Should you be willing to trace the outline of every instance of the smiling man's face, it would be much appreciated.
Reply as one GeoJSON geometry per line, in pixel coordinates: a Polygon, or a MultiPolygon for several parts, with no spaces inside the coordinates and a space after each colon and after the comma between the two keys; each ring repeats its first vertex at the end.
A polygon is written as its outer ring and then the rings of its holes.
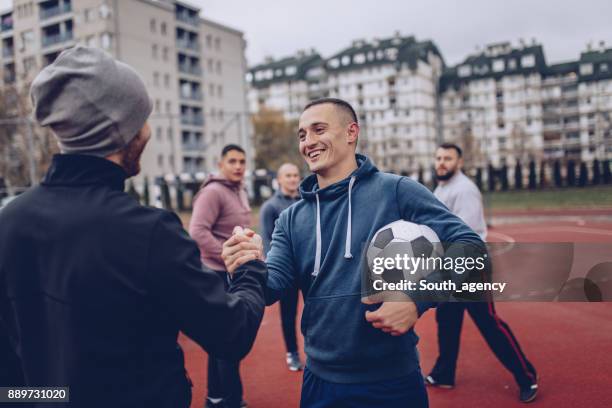
{"type": "Polygon", "coordinates": [[[299,151],[313,173],[318,175],[327,176],[337,168],[342,167],[344,163],[350,160],[354,161],[355,148],[358,132],[358,126],[348,115],[331,103],[324,103],[312,106],[304,111],[300,117],[298,133],[299,141],[299,151]]]}

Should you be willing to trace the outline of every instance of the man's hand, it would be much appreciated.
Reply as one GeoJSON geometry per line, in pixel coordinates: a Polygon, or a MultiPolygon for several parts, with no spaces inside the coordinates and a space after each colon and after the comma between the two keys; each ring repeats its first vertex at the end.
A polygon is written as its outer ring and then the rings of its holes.
{"type": "Polygon", "coordinates": [[[223,244],[222,257],[226,266],[228,273],[233,274],[237,268],[245,263],[256,259],[263,260],[263,249],[261,237],[253,231],[249,229],[243,229],[238,226],[234,228],[233,235],[223,244]]]}
{"type": "Polygon", "coordinates": [[[418,312],[415,304],[407,295],[397,292],[382,292],[371,296],[362,298],[362,303],[367,304],[377,304],[382,302],[382,304],[376,311],[366,311],[365,315],[365,319],[372,324],[373,327],[381,330],[394,336],[399,336],[404,334],[415,324],[418,319],[418,312]]]}

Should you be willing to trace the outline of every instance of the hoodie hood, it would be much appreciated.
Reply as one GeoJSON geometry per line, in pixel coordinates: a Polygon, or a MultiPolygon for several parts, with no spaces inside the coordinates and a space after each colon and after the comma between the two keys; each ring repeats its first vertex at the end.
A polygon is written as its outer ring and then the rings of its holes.
{"type": "Polygon", "coordinates": [[[203,183],[201,187],[202,188],[212,183],[220,183],[230,188],[235,189],[239,189],[244,187],[244,183],[242,181],[238,183],[232,182],[224,177],[223,175],[217,174],[210,174],[203,183]]]}
{"type": "Polygon", "coordinates": [[[299,190],[302,198],[306,200],[316,200],[316,195],[318,195],[320,200],[324,200],[327,198],[335,198],[347,192],[351,180],[353,177],[356,181],[368,177],[378,171],[370,159],[365,156],[360,154],[355,154],[356,157],[358,168],[346,178],[322,189],[319,188],[316,174],[313,174],[307,177],[301,182],[299,190]]]}
{"type": "Polygon", "coordinates": [[[303,199],[316,201],[316,248],[314,268],[311,276],[317,276],[320,270],[322,247],[321,219],[320,208],[320,201],[323,200],[336,198],[348,192],[347,231],[346,230],[345,251],[344,258],[349,259],[354,258],[351,251],[352,229],[352,199],[351,195],[354,184],[359,180],[370,176],[378,171],[378,170],[366,156],[356,154],[358,168],[346,178],[323,189],[319,189],[316,173],[309,176],[300,184],[300,192],[303,199]]]}

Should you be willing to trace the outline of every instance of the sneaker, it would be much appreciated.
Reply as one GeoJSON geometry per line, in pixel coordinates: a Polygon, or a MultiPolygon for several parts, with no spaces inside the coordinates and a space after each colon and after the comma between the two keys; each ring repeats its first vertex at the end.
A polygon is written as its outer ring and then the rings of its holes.
{"type": "MultiPolygon", "coordinates": [[[[205,408],[226,408],[226,406],[223,399],[217,400],[219,401],[213,402],[211,399],[207,398],[205,408]]],[[[242,400],[240,404],[240,408],[248,408],[248,403],[247,405],[246,401],[242,400]]]]}
{"type": "Polygon", "coordinates": [[[205,408],[225,408],[225,403],[224,403],[223,399],[221,399],[215,398],[214,401],[207,397],[206,400],[205,408]]]}
{"type": "Polygon", "coordinates": [[[430,386],[445,389],[452,389],[454,388],[454,384],[450,383],[444,383],[437,380],[433,377],[430,375],[426,377],[425,376],[424,382],[425,380],[425,384],[430,386]]]}
{"type": "Polygon", "coordinates": [[[536,383],[528,386],[522,387],[520,387],[520,391],[519,396],[520,401],[524,403],[528,403],[534,401],[537,395],[538,391],[538,384],[536,383]]]}
{"type": "Polygon", "coordinates": [[[291,352],[286,354],[286,362],[289,370],[292,371],[299,371],[303,369],[303,365],[297,352],[291,352]]]}

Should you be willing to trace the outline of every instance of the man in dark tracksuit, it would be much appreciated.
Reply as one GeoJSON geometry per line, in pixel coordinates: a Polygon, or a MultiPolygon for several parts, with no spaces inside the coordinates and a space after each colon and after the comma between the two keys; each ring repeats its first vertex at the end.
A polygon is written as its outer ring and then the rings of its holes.
{"type": "MultiPolygon", "coordinates": [[[[262,205],[260,212],[260,233],[262,237],[264,246],[264,252],[267,253],[270,249],[275,222],[278,218],[281,212],[299,200],[299,194],[298,189],[300,181],[300,172],[296,165],[289,163],[285,163],[278,169],[277,176],[277,180],[279,184],[279,190],[262,205]]],[[[280,301],[280,306],[283,335],[287,351],[286,360],[289,370],[294,371],[298,371],[303,368],[300,359],[297,346],[296,325],[296,319],[299,290],[296,286],[293,290],[288,291],[280,301]]]]}
{"type": "MultiPolygon", "coordinates": [[[[536,370],[526,357],[508,325],[496,314],[493,301],[488,302],[440,303],[437,308],[436,315],[438,331],[439,355],[430,375],[425,378],[428,385],[446,388],[454,388],[455,376],[464,311],[467,311],[490,347],[500,361],[513,375],[520,389],[519,398],[522,402],[530,402],[534,400],[538,390],[536,370]]],[[[447,207],[485,240],[487,231],[482,205],[482,197],[477,187],[461,170],[463,162],[461,149],[453,144],[442,144],[436,151],[436,173],[439,183],[434,193],[447,207]]]]}
{"type": "Polygon", "coordinates": [[[248,352],[254,341],[264,310],[263,290],[266,280],[265,265],[259,261],[247,262],[240,269],[230,268],[234,274],[229,294],[224,289],[224,283],[215,272],[202,268],[198,247],[189,237],[175,214],[159,209],[144,207],[124,191],[125,179],[138,173],[140,157],[150,137],[150,129],[146,122],[152,108],[143,81],[131,68],[96,49],[77,47],[65,51],[36,77],[31,89],[35,118],[44,126],[50,126],[58,140],[62,154],[56,155],[42,183],[19,196],[0,212],[0,324],[17,355],[27,386],[68,386],[70,402],[60,405],[73,408],[141,407],[188,408],[191,400],[191,383],[185,370],[183,353],[177,341],[180,330],[206,350],[230,358],[240,358],[248,352]]]}

